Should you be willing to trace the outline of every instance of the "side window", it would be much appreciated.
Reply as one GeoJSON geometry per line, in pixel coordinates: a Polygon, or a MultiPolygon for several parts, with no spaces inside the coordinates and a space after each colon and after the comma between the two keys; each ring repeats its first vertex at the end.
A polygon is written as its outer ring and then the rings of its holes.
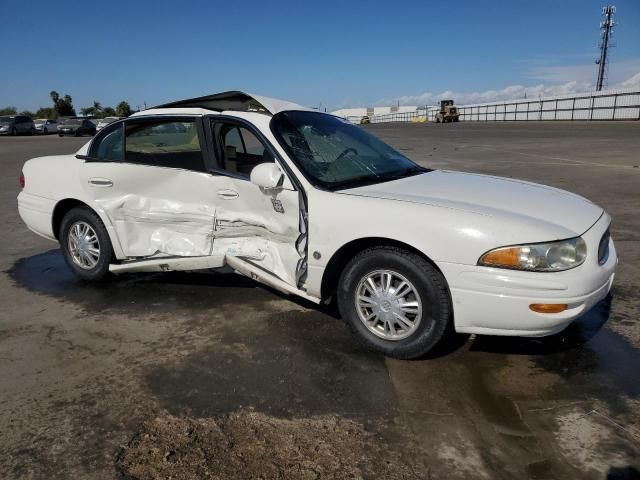
{"type": "Polygon", "coordinates": [[[248,177],[252,169],[260,163],[275,162],[274,157],[257,136],[247,129],[233,124],[219,124],[215,130],[218,132],[218,136],[222,153],[223,167],[227,171],[241,174],[248,177]]]}
{"type": "Polygon", "coordinates": [[[100,139],[95,152],[91,155],[102,160],[115,161],[123,161],[123,140],[122,142],[123,129],[121,125],[120,127],[108,133],[100,139]]]}
{"type": "Polygon", "coordinates": [[[128,122],[125,127],[125,153],[124,158],[125,162],[164,167],[177,168],[203,172],[205,171],[204,161],[200,146],[195,120],[158,120],[156,121],[128,122]]]}

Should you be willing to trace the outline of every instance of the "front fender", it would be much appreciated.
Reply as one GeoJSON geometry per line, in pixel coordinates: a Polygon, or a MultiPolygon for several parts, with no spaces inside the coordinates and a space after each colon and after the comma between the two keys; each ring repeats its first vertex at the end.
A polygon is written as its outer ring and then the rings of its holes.
{"type": "Polygon", "coordinates": [[[512,217],[504,218],[454,208],[388,199],[360,196],[315,190],[309,193],[309,255],[307,289],[310,294],[320,296],[325,269],[338,250],[349,243],[360,239],[375,238],[405,244],[420,252],[437,265],[441,262],[475,265],[482,254],[491,249],[505,245],[554,240],[571,236],[569,231],[558,226],[533,219],[516,220],[512,217]]]}

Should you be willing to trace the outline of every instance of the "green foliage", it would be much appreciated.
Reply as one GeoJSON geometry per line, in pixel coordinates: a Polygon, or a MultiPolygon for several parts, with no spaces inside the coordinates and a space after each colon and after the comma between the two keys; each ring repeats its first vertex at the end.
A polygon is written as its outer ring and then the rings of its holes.
{"type": "MultiPolygon", "coordinates": [[[[29,116],[34,119],[38,118],[55,119],[62,117],[76,116],[76,112],[72,102],[72,97],[68,95],[61,96],[58,92],[53,90],[49,93],[53,106],[51,107],[41,107],[35,112],[25,111],[20,114],[29,116]]],[[[100,118],[115,116],[127,117],[133,113],[128,102],[124,101],[120,102],[115,109],[111,107],[103,107],[100,102],[94,101],[92,106],[86,107],[80,109],[81,114],[85,116],[93,116],[100,118]]],[[[0,115],[16,115],[18,110],[14,107],[10,106],[8,107],[0,108],[0,115]]]]}
{"type": "Polygon", "coordinates": [[[36,113],[35,113],[31,111],[25,111],[27,110],[20,112],[20,116],[21,115],[27,116],[33,119],[37,118],[36,117],[36,113]]]}
{"type": "Polygon", "coordinates": [[[118,104],[116,108],[116,112],[117,116],[123,117],[127,117],[131,115],[132,113],[129,103],[125,101],[123,101],[118,104]]]}
{"type": "Polygon", "coordinates": [[[44,108],[39,108],[35,114],[35,118],[55,119],[58,117],[57,113],[54,108],[46,107],[44,108]]]}
{"type": "Polygon", "coordinates": [[[63,117],[70,116],[75,116],[76,114],[75,110],[72,103],[72,98],[70,95],[66,95],[61,99],[59,93],[55,91],[51,91],[50,96],[53,102],[54,108],[58,115],[63,117]]]}

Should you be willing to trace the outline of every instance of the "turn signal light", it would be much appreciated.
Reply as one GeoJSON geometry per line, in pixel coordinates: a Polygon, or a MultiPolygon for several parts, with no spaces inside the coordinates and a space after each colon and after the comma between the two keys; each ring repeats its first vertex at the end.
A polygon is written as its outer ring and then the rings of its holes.
{"type": "Polygon", "coordinates": [[[21,172],[19,179],[19,183],[21,188],[24,188],[25,186],[25,178],[23,173],[21,172]]]}
{"type": "Polygon", "coordinates": [[[517,247],[512,248],[505,248],[494,250],[485,254],[480,260],[481,263],[485,265],[505,266],[512,267],[520,267],[520,257],[519,253],[520,249],[517,247]]]}
{"type": "Polygon", "coordinates": [[[528,307],[533,311],[539,313],[558,313],[562,312],[566,310],[568,306],[567,304],[532,304],[528,307]]]}

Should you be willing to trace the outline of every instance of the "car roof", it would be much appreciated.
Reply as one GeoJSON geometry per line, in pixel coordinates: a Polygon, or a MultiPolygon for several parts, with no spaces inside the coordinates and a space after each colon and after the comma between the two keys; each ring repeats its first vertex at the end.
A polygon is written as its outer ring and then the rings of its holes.
{"type": "Polygon", "coordinates": [[[172,114],[205,115],[214,112],[253,112],[271,115],[288,110],[304,110],[311,111],[311,109],[292,102],[238,91],[228,91],[219,93],[177,101],[159,105],[147,110],[133,114],[133,116],[172,114]]]}

